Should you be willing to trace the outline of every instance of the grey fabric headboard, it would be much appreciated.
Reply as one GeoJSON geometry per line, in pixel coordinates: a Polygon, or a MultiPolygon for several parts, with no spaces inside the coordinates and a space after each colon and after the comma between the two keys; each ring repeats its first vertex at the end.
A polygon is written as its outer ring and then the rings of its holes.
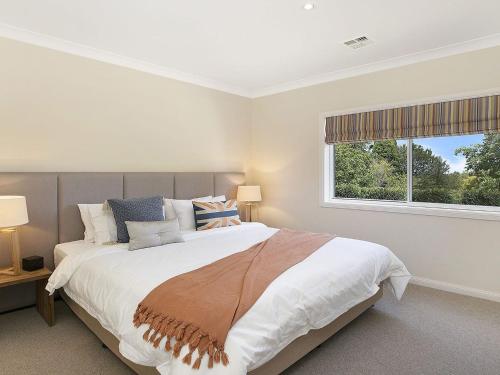
{"type": "MultiPolygon", "coordinates": [[[[36,254],[44,257],[46,266],[53,268],[53,251],[55,244],[82,239],[84,230],[77,203],[100,203],[109,198],[143,197],[157,195],[179,199],[189,199],[200,196],[225,194],[227,198],[236,198],[237,186],[245,183],[245,173],[205,172],[143,172],[107,173],[103,172],[47,173],[28,172],[24,173],[0,173],[0,195],[26,195],[30,223],[20,228],[20,236],[22,257],[36,254]]],[[[0,289],[0,312],[32,304],[34,300],[33,286],[29,284],[0,289]]],[[[0,268],[6,266],[10,260],[8,256],[9,252],[0,251],[0,268]]],[[[8,246],[8,240],[0,235],[0,248],[8,246]]]]}

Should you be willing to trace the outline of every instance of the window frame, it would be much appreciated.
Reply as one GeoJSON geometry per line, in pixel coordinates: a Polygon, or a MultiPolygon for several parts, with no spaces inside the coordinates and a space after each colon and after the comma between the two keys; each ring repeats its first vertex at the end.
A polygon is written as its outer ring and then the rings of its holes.
{"type": "Polygon", "coordinates": [[[326,117],[352,113],[377,110],[409,105],[431,103],[444,100],[453,100],[481,95],[498,94],[500,88],[493,92],[491,91],[453,97],[428,99],[420,102],[400,103],[374,108],[360,108],[353,110],[324,113],[320,115],[320,177],[320,206],[329,208],[363,210],[435,216],[500,221],[500,207],[450,204],[442,203],[412,202],[412,149],[413,138],[408,139],[407,156],[407,201],[396,201],[370,200],[354,198],[335,198],[335,170],[334,166],[335,160],[334,145],[324,144],[326,117]]]}

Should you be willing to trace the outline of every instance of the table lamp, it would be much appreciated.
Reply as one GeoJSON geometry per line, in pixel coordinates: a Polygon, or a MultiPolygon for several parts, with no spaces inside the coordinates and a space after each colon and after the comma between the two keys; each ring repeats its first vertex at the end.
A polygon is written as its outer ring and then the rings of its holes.
{"type": "Polygon", "coordinates": [[[246,202],[246,207],[245,216],[247,221],[252,222],[252,206],[255,205],[255,202],[260,202],[262,199],[260,186],[239,186],[237,194],[237,200],[242,202],[246,202]]]}
{"type": "Polygon", "coordinates": [[[26,202],[26,198],[23,196],[0,196],[0,233],[6,233],[10,235],[11,241],[11,247],[12,267],[4,270],[0,270],[0,274],[15,275],[19,275],[21,272],[21,262],[19,240],[17,228],[19,226],[28,223],[28,216],[26,202]]]}

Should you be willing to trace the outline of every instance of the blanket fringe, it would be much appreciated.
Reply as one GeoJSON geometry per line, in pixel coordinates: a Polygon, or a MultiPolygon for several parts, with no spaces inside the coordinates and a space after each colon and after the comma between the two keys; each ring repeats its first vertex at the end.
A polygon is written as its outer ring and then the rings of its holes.
{"type": "Polygon", "coordinates": [[[202,358],[200,355],[196,360],[192,367],[193,369],[198,370],[200,367],[202,358]]]}
{"type": "Polygon", "coordinates": [[[139,304],[134,315],[133,323],[137,328],[144,324],[149,326],[143,335],[143,339],[153,345],[153,347],[158,348],[162,340],[166,338],[164,349],[168,352],[172,351],[174,357],[179,358],[181,350],[184,346],[188,346],[189,352],[181,359],[184,364],[191,365],[193,353],[198,350],[198,358],[193,362],[192,369],[199,369],[204,356],[208,355],[208,368],[213,368],[214,363],[221,363],[225,366],[229,364],[229,359],[223,345],[219,345],[216,339],[211,335],[200,328],[188,322],[182,321],[170,316],[163,314],[158,314],[148,307],[139,304]],[[172,348],[171,338],[175,339],[175,343],[172,348]]]}

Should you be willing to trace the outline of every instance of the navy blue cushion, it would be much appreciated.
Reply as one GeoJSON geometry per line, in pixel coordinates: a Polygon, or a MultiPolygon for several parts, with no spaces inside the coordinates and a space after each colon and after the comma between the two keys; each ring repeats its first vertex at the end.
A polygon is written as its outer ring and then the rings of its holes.
{"type": "Polygon", "coordinates": [[[115,199],[110,199],[107,201],[112,210],[115,219],[117,230],[117,236],[118,242],[126,243],[129,242],[129,235],[127,230],[126,221],[137,221],[141,222],[154,221],[164,221],[163,202],[163,197],[159,196],[155,197],[143,198],[115,199]]]}
{"type": "Polygon", "coordinates": [[[238,213],[237,203],[235,199],[222,202],[206,202],[194,201],[192,202],[195,215],[196,229],[198,231],[222,227],[237,225],[242,225],[238,213]]]}

